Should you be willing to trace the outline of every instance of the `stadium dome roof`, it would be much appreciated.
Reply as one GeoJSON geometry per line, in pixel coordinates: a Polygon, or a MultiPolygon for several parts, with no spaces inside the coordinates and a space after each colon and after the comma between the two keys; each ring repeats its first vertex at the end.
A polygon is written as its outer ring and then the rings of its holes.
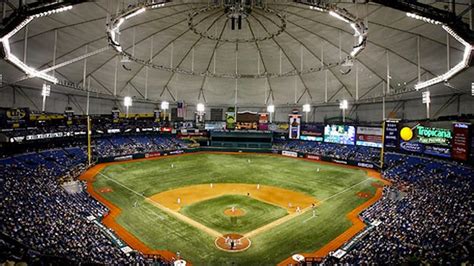
{"type": "MultiPolygon", "coordinates": [[[[27,27],[27,49],[25,54],[24,45],[25,29],[19,32],[10,39],[11,51],[21,59],[26,55],[27,64],[37,69],[44,69],[53,65],[54,52],[57,63],[75,61],[55,70],[55,75],[61,83],[53,86],[53,91],[69,91],[74,87],[82,87],[83,73],[87,75],[86,87],[98,96],[108,98],[130,95],[137,100],[146,99],[156,102],[182,100],[191,103],[202,101],[215,105],[263,106],[269,102],[279,105],[310,102],[314,104],[335,103],[343,98],[352,101],[358,98],[361,103],[376,101],[384,92],[386,79],[390,80],[389,94],[396,99],[413,97],[413,86],[418,82],[418,59],[417,52],[419,46],[421,79],[427,80],[447,71],[447,33],[439,26],[410,18],[404,12],[373,3],[365,4],[337,2],[337,7],[363,22],[368,28],[366,47],[352,60],[347,59],[358,41],[350,24],[327,13],[312,9],[307,5],[290,1],[266,1],[257,5],[243,18],[240,31],[237,18],[232,30],[232,21],[222,5],[214,6],[210,1],[173,1],[130,17],[121,24],[115,40],[131,58],[118,54],[110,44],[107,32],[111,19],[130,15],[134,9],[121,1],[96,1],[79,4],[69,11],[35,19],[27,27]],[[82,61],[76,58],[88,53],[86,70],[82,61]],[[389,73],[387,76],[387,59],[389,63],[389,73]],[[57,49],[53,51],[56,37],[57,49]]],[[[470,78],[474,74],[471,67],[450,81],[449,88],[441,83],[432,88],[432,94],[446,94],[470,91],[470,78]]],[[[4,82],[40,88],[43,81],[38,79],[24,79],[24,74],[6,62],[0,61],[4,82]]],[[[463,59],[464,46],[451,37],[449,50],[451,67],[463,59]]]]}

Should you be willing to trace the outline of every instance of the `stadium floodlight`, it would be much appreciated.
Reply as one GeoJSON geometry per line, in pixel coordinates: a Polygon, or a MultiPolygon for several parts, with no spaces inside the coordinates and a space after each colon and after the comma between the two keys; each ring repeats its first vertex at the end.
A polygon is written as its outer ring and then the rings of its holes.
{"type": "Polygon", "coordinates": [[[197,112],[200,113],[204,113],[205,109],[205,105],[202,103],[198,103],[196,106],[197,112]]]}
{"type": "Polygon", "coordinates": [[[129,96],[125,96],[124,99],[124,106],[128,107],[132,106],[132,98],[129,96]]]}
{"type": "Polygon", "coordinates": [[[43,96],[42,107],[42,112],[46,111],[45,110],[46,97],[49,97],[50,95],[51,86],[47,84],[43,84],[41,95],[43,96]]]}
{"type": "Polygon", "coordinates": [[[348,109],[348,101],[346,100],[342,100],[340,103],[339,108],[340,106],[340,109],[344,110],[348,109]]]}
{"type": "Polygon", "coordinates": [[[124,105],[126,108],[126,116],[128,119],[129,115],[129,109],[132,105],[132,98],[129,96],[125,96],[124,99],[124,105]]]}
{"type": "Polygon", "coordinates": [[[169,102],[165,101],[161,102],[161,109],[164,110],[168,110],[169,108],[169,102]]]}
{"type": "Polygon", "coordinates": [[[422,92],[422,103],[425,104],[426,104],[426,114],[428,120],[430,117],[430,106],[431,100],[430,91],[424,91],[426,92],[422,92]]]}
{"type": "Polygon", "coordinates": [[[268,105],[267,108],[267,112],[269,112],[271,114],[275,112],[275,107],[272,103],[271,105],[268,105]]]}
{"type": "Polygon", "coordinates": [[[302,108],[303,110],[303,112],[307,113],[311,111],[311,107],[310,104],[304,104],[302,108]]]}
{"type": "Polygon", "coordinates": [[[267,111],[269,114],[269,122],[272,123],[273,114],[275,111],[275,106],[272,104],[271,104],[267,106],[267,111]]]}
{"type": "Polygon", "coordinates": [[[345,123],[345,110],[348,109],[348,102],[347,100],[343,100],[341,101],[339,106],[342,111],[342,122],[345,123]]]}
{"type": "Polygon", "coordinates": [[[42,91],[41,95],[45,97],[51,96],[50,95],[51,86],[46,84],[43,84],[42,91]]]}
{"type": "Polygon", "coordinates": [[[307,124],[308,120],[308,113],[311,112],[311,105],[309,104],[304,104],[302,108],[304,110],[302,111],[306,113],[305,117],[305,121],[307,124]]]}

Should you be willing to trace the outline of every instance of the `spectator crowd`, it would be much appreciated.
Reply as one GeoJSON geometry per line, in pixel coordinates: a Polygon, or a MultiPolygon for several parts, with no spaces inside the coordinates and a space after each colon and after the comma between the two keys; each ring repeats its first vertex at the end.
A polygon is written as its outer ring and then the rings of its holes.
{"type": "Polygon", "coordinates": [[[384,188],[384,195],[382,199],[361,214],[361,218],[370,223],[377,221],[382,222],[339,261],[329,256],[326,263],[339,263],[355,265],[363,264],[370,264],[389,265],[415,263],[442,265],[450,264],[459,265],[464,262],[472,263],[473,233],[474,179],[474,169],[443,161],[389,153],[385,157],[387,166],[383,176],[393,182],[392,186],[384,188]]]}
{"type": "Polygon", "coordinates": [[[290,140],[281,141],[279,140],[274,142],[273,149],[294,151],[330,157],[334,159],[347,160],[351,160],[361,162],[365,162],[378,164],[380,160],[380,148],[351,145],[346,145],[327,143],[310,141],[290,140]]]}
{"type": "Polygon", "coordinates": [[[179,139],[171,136],[161,135],[130,135],[124,136],[113,136],[98,138],[94,140],[93,144],[95,153],[100,157],[110,157],[133,154],[161,151],[183,149],[187,147],[186,143],[179,139]]]}
{"type": "MultiPolygon", "coordinates": [[[[87,218],[92,216],[98,219],[107,213],[107,209],[85,192],[85,184],[75,179],[78,175],[85,170],[85,163],[86,159],[85,148],[72,148],[56,149],[17,155],[0,160],[0,222],[0,262],[12,259],[18,261],[34,262],[45,258],[44,256],[67,258],[68,263],[92,263],[125,265],[132,264],[145,264],[166,265],[166,262],[154,257],[148,258],[137,252],[125,253],[117,247],[109,237],[92,221],[87,218]],[[79,192],[74,194],[67,193],[60,184],[72,181],[77,181],[83,189],[79,192]]],[[[155,146],[156,150],[169,148],[176,143],[168,138],[167,146],[155,146]]]]}
{"type": "MultiPolygon", "coordinates": [[[[459,264],[470,260],[472,248],[474,196],[473,198],[474,169],[443,161],[388,153],[385,158],[386,165],[383,176],[394,183],[389,187],[384,187],[384,197],[360,215],[368,223],[381,222],[376,228],[355,244],[345,256],[339,259],[329,256],[324,260],[326,264],[340,263],[345,264],[400,264],[413,262],[432,264],[459,264]]],[[[42,255],[65,257],[75,262],[128,265],[137,264],[167,263],[158,259],[148,258],[137,252],[123,253],[99,227],[87,218],[91,216],[101,218],[108,210],[83,191],[73,194],[67,193],[60,184],[76,180],[77,175],[85,169],[86,154],[82,147],[71,147],[12,156],[0,160],[0,238],[0,262],[11,257],[26,260],[42,255]],[[10,240],[25,248],[19,255],[10,240]]],[[[143,152],[149,152],[185,148],[186,144],[172,136],[152,135],[136,135],[132,136],[111,136],[94,140],[95,154],[106,157],[143,152]]],[[[374,148],[312,142],[283,141],[274,143],[274,148],[316,154],[339,159],[377,162],[381,150],[374,148]]],[[[86,184],[79,183],[84,189],[86,184]]]]}

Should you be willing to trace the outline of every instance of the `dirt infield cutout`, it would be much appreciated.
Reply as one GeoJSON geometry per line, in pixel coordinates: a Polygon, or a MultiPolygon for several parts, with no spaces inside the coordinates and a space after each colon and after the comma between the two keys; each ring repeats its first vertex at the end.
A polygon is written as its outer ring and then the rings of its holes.
{"type": "Polygon", "coordinates": [[[225,195],[245,195],[253,198],[285,209],[291,214],[296,212],[299,208],[301,210],[305,209],[313,204],[317,204],[318,200],[310,195],[278,187],[254,184],[223,183],[217,184],[203,184],[184,187],[179,188],[162,192],[152,196],[149,199],[166,207],[177,212],[184,206],[225,195]]]}
{"type": "MultiPolygon", "coordinates": [[[[173,215],[177,218],[215,237],[218,232],[179,213],[181,207],[206,200],[226,195],[244,195],[282,208],[288,211],[288,215],[247,233],[242,237],[249,238],[268,230],[293,218],[298,215],[311,209],[313,204],[318,205],[318,200],[310,195],[278,187],[256,184],[226,183],[218,184],[203,184],[183,187],[162,192],[147,198],[147,201],[151,203],[155,206],[173,215]]],[[[216,246],[222,249],[217,242],[222,235],[218,235],[216,242],[216,246]]]]}
{"type": "Polygon", "coordinates": [[[215,243],[216,247],[224,251],[229,252],[240,252],[244,251],[250,247],[251,243],[250,239],[241,235],[237,234],[227,234],[220,237],[216,238],[215,243]]]}

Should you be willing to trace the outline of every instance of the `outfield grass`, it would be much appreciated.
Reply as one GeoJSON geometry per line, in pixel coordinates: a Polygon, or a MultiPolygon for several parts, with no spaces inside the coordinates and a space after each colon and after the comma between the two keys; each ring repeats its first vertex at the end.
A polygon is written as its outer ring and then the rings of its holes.
{"type": "Polygon", "coordinates": [[[179,211],[183,214],[223,234],[230,233],[236,233],[243,234],[258,228],[277,219],[287,215],[287,211],[280,207],[259,201],[246,196],[234,195],[227,195],[199,202],[184,207],[179,211]],[[246,215],[239,217],[230,217],[224,214],[224,210],[232,208],[234,206],[244,211],[246,215]]]}
{"type": "MultiPolygon", "coordinates": [[[[197,265],[273,265],[281,261],[296,252],[310,252],[320,248],[350,227],[351,222],[346,218],[346,214],[367,200],[355,195],[360,191],[375,193],[375,188],[370,184],[376,180],[367,176],[366,172],[362,170],[345,168],[335,165],[323,164],[290,158],[257,154],[240,154],[236,155],[199,153],[190,155],[176,156],[154,160],[130,162],[108,166],[98,175],[95,184],[95,190],[100,193],[100,188],[111,187],[114,192],[101,194],[108,200],[123,210],[116,221],[153,249],[164,249],[181,252],[182,256],[197,265]],[[169,215],[145,201],[141,194],[148,197],[163,191],[185,186],[210,183],[233,183],[266,184],[309,194],[323,202],[318,208],[316,218],[311,218],[312,212],[305,213],[270,230],[251,238],[252,246],[244,252],[234,254],[218,250],[214,245],[214,238],[199,230],[169,215]],[[138,207],[133,207],[135,201],[139,202],[138,207]]],[[[191,213],[205,211],[198,208],[191,213]]],[[[268,218],[263,214],[262,219],[268,218]]]]}

